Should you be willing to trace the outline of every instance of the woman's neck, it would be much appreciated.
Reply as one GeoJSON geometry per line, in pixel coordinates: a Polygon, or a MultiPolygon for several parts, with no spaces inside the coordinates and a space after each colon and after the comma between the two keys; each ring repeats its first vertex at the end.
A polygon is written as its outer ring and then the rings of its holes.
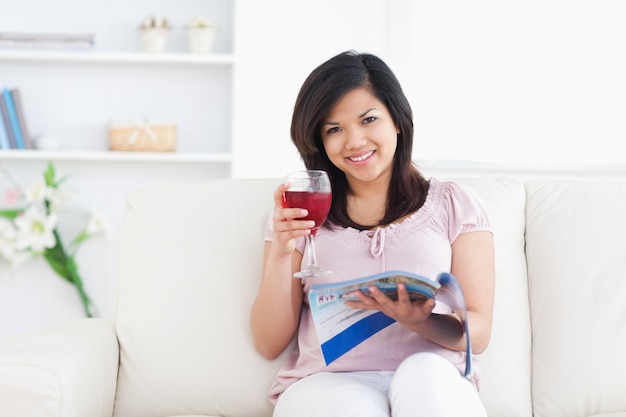
{"type": "Polygon", "coordinates": [[[351,190],[347,197],[347,212],[352,221],[361,225],[368,225],[375,226],[379,224],[386,214],[388,186],[376,185],[351,187],[351,190]]]}

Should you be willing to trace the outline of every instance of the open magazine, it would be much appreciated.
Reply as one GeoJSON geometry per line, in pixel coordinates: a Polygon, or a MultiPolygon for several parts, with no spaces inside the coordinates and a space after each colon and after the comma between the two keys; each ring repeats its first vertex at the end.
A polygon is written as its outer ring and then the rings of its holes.
{"type": "Polygon", "coordinates": [[[461,287],[455,277],[449,273],[442,273],[434,280],[415,274],[403,271],[389,271],[378,274],[336,283],[312,284],[308,297],[312,316],[325,361],[327,365],[371,336],[395,322],[395,320],[376,310],[355,309],[346,306],[345,301],[358,299],[354,293],[358,290],[370,295],[368,287],[375,285],[385,294],[391,298],[397,299],[397,285],[401,282],[405,284],[411,300],[423,298],[434,298],[450,307],[460,318],[465,330],[467,349],[465,377],[472,378],[471,349],[466,307],[461,287]]]}

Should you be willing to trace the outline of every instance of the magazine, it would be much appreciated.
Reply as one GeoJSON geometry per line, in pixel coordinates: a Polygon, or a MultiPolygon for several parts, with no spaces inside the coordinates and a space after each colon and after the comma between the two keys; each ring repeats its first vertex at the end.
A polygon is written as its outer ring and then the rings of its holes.
{"type": "Polygon", "coordinates": [[[471,349],[465,302],[461,288],[454,276],[449,273],[442,273],[434,280],[412,273],[395,270],[342,282],[315,284],[311,286],[308,297],[311,313],[325,361],[328,365],[366,339],[392,324],[396,321],[377,310],[354,309],[345,305],[345,301],[358,299],[354,292],[360,291],[370,296],[369,286],[375,285],[390,298],[397,299],[397,285],[401,282],[405,284],[411,300],[434,298],[450,307],[460,318],[464,326],[467,345],[467,357],[465,373],[466,378],[471,378],[471,349]]]}

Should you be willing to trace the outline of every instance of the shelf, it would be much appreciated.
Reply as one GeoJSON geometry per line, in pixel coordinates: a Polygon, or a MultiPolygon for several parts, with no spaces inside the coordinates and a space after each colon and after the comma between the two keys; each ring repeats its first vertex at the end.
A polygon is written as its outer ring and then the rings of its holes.
{"type": "Polygon", "coordinates": [[[204,55],[188,53],[155,53],[133,52],[103,52],[88,50],[49,50],[31,49],[27,50],[17,49],[0,49],[0,61],[47,62],[96,63],[128,63],[149,64],[153,63],[162,64],[214,65],[229,65],[233,63],[233,55],[229,54],[208,54],[204,55]]]}
{"type": "Polygon", "coordinates": [[[54,151],[32,150],[0,150],[0,161],[7,160],[37,160],[76,161],[83,162],[87,161],[102,162],[162,162],[185,163],[194,162],[217,163],[228,163],[232,162],[232,155],[225,153],[200,153],[160,152],[129,152],[107,151],[54,151]]]}

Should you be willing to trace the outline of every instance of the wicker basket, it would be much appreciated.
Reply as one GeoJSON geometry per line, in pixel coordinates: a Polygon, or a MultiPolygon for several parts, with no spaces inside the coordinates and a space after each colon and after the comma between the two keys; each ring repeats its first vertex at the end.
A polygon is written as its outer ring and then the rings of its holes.
{"type": "Polygon", "coordinates": [[[109,149],[112,151],[142,151],[171,152],[176,150],[176,125],[171,123],[163,123],[146,120],[136,120],[127,122],[121,121],[111,122],[109,129],[109,149]]]}

